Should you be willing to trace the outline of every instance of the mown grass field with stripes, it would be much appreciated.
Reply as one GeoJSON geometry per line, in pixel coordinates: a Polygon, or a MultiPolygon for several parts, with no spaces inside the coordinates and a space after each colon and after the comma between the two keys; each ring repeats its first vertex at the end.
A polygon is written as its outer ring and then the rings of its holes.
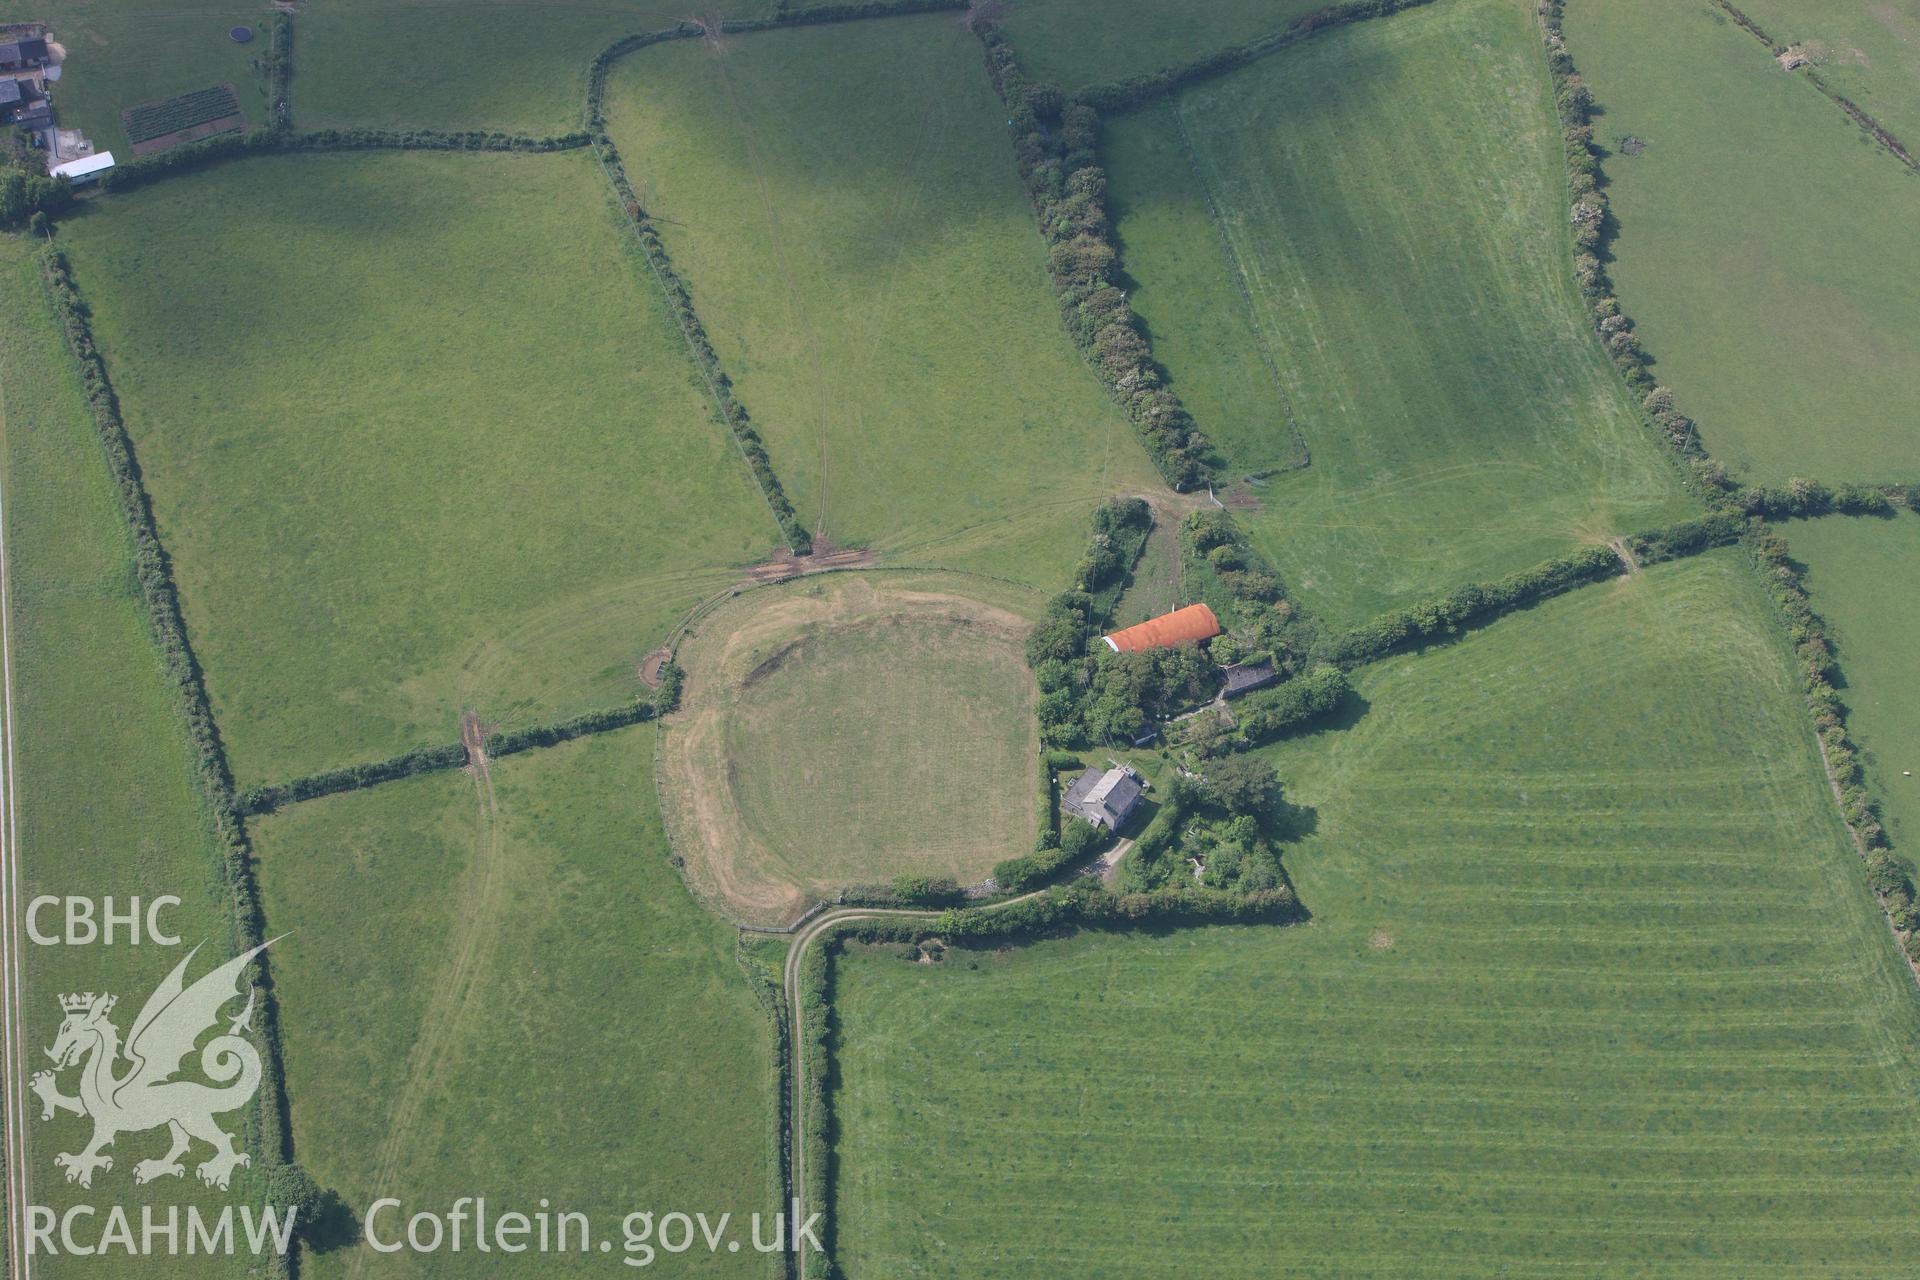
{"type": "Polygon", "coordinates": [[[1603,161],[1611,210],[1619,226],[1609,269],[1619,300],[1657,364],[1652,369],[1698,422],[1706,448],[1756,482],[1778,483],[1795,474],[1843,481],[1910,481],[1920,472],[1920,296],[1909,283],[1920,275],[1920,181],[1799,76],[1784,71],[1764,46],[1709,4],[1673,6],[1653,0],[1571,0],[1564,31],[1575,62],[1602,109],[1596,140],[1616,153],[1603,161]],[[1630,137],[1644,146],[1637,156],[1621,150],[1630,137]]]}
{"type": "Polygon", "coordinates": [[[139,454],[237,780],[244,787],[456,739],[462,711],[508,726],[561,719],[639,695],[638,663],[689,609],[779,546],[779,531],[729,434],[715,422],[655,283],[592,155],[356,154],[253,158],[106,203],[62,229],[139,454]]]}
{"type": "Polygon", "coordinates": [[[1536,30],[1527,8],[1513,0],[1451,0],[1390,18],[1347,26],[1111,124],[1106,136],[1133,301],[1164,349],[1173,384],[1229,457],[1229,475],[1264,468],[1287,452],[1285,411],[1263,370],[1231,361],[1198,336],[1253,327],[1264,337],[1314,464],[1257,489],[1265,511],[1242,519],[1301,600],[1345,625],[1467,580],[1497,577],[1611,533],[1661,523],[1688,513],[1675,479],[1595,341],[1572,280],[1561,146],[1536,30]],[[1197,262],[1225,240],[1225,266],[1197,262]]]}
{"type": "Polygon", "coordinates": [[[1081,550],[1085,515],[1100,498],[1150,485],[1156,478],[1132,429],[1066,335],[1045,274],[1045,250],[1014,169],[1002,108],[987,79],[978,42],[950,13],[729,37],[719,50],[696,40],[651,47],[615,65],[608,88],[609,129],[804,524],[842,546],[873,546],[909,564],[966,568],[1055,590],[1081,550]]]}
{"type": "Polygon", "coordinates": [[[1427,654],[1396,657],[1358,673],[1367,711],[1350,731],[1304,736],[1268,750],[1303,815],[1285,855],[1312,924],[1074,937],[917,966],[878,951],[845,958],[839,976],[839,1253],[850,1275],[1886,1276],[1912,1253],[1920,1113],[1915,994],[1828,796],[1783,648],[1739,554],[1721,552],[1566,596],[1427,654]]]}

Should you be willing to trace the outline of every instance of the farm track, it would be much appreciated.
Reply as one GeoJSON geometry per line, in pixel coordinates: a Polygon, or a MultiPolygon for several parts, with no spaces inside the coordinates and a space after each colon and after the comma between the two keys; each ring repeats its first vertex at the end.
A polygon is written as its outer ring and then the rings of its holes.
{"type": "MultiPolygon", "coordinates": [[[[456,915],[454,929],[448,943],[449,961],[441,981],[435,985],[420,1019],[420,1033],[406,1061],[405,1078],[387,1120],[386,1132],[369,1185],[378,1193],[389,1187],[403,1160],[413,1149],[423,1105],[440,1092],[441,1077],[459,1030],[482,1002],[478,975],[492,951],[496,924],[504,904],[506,876],[502,875],[498,808],[478,719],[469,714],[462,721],[462,742],[468,745],[474,762],[467,767],[474,784],[477,813],[473,858],[465,878],[469,883],[459,896],[468,906],[456,915]]],[[[365,1275],[369,1252],[355,1249],[349,1274],[356,1280],[365,1275]]]]}
{"type": "MultiPolygon", "coordinates": [[[[789,1022],[791,1078],[789,1114],[789,1149],[791,1153],[790,1194],[795,1228],[807,1221],[806,1197],[806,1086],[803,1045],[804,1019],[799,997],[800,966],[808,947],[824,933],[835,926],[862,920],[893,918],[922,919],[939,918],[941,911],[896,908],[842,908],[824,912],[800,928],[788,952],[783,971],[783,989],[789,1022]]],[[[1045,893],[1043,888],[994,905],[973,909],[982,913],[996,912],[1045,893]]],[[[807,1280],[807,1253],[797,1249],[794,1258],[796,1280],[807,1280]]]]}

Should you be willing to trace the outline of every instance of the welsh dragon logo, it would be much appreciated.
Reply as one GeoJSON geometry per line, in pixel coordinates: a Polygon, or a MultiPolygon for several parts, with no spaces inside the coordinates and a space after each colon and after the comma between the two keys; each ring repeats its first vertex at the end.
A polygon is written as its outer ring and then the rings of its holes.
{"type": "Polygon", "coordinates": [[[175,1078],[202,1035],[218,1023],[222,1007],[240,996],[239,979],[248,964],[275,939],[238,956],[187,986],[183,976],[199,946],[189,952],[147,999],[122,1044],[119,1030],[109,1018],[118,999],[110,994],[63,995],[59,1000],[65,1016],[53,1046],[45,1051],[56,1067],[37,1073],[28,1083],[43,1105],[43,1121],[62,1111],[93,1119],[93,1136],[82,1151],[55,1156],[68,1181],[89,1188],[96,1170],[112,1170],[113,1158],[102,1153],[120,1135],[166,1126],[171,1134],[171,1146],[162,1158],[141,1160],[133,1167],[136,1184],[185,1173],[181,1160],[196,1139],[213,1147],[213,1156],[196,1167],[198,1178],[209,1186],[227,1189],[234,1168],[252,1163],[213,1118],[245,1105],[255,1094],[263,1072],[259,1052],[241,1033],[250,1031],[257,989],[248,989],[245,1009],[199,1051],[200,1069],[215,1085],[175,1078]],[[60,1093],[57,1073],[79,1066],[77,1097],[60,1093]]]}

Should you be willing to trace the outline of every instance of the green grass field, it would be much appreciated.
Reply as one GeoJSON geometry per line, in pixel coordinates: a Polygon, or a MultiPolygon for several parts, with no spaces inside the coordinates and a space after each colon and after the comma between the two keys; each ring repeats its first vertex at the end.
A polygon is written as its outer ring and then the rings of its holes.
{"type": "Polygon", "coordinates": [[[1910,151],[1920,144],[1920,11],[1911,3],[1890,3],[1885,0],[1825,0],[1816,7],[1792,0],[1743,0],[1739,7],[1776,41],[1801,48],[1813,60],[1822,79],[1862,107],[1902,140],[1910,151]]]}
{"type": "Polygon", "coordinates": [[[193,8],[160,7],[138,0],[0,0],[0,22],[41,21],[68,53],[52,91],[59,127],[83,131],[101,151],[112,150],[126,160],[131,143],[119,117],[123,109],[228,82],[233,83],[248,123],[258,126],[268,121],[265,74],[255,66],[266,58],[270,10],[265,4],[220,0],[193,8]],[[243,25],[254,28],[255,40],[242,46],[229,39],[230,28],[243,25]]]}
{"type": "Polygon", "coordinates": [[[1403,1276],[1881,1276],[1914,1252],[1920,1008],[1824,785],[1782,642],[1738,553],[1720,552],[1559,599],[1440,649],[1367,667],[1356,682],[1369,707],[1352,730],[1291,740],[1269,752],[1305,817],[1286,855],[1311,925],[1083,936],[915,967],[881,954],[851,957],[840,976],[840,1251],[849,1275],[1403,1276]]]}
{"type": "MultiPolygon", "coordinates": [[[[295,1138],[302,1161],[361,1213],[379,1193],[443,1213],[456,1196],[485,1193],[500,1211],[551,1205],[589,1213],[603,1232],[630,1211],[772,1212],[770,1026],[733,957],[733,933],[694,904],[670,867],[650,777],[654,730],[638,727],[494,763],[495,818],[486,821],[482,789],[464,772],[442,773],[307,803],[257,823],[269,927],[289,932],[278,965],[295,1138]]],[[[357,1245],[310,1258],[303,1275],[474,1275],[472,1253],[373,1255],[357,1245]]],[[[486,1275],[541,1275],[608,1268],[606,1258],[527,1255],[485,1261],[486,1275]]],[[[768,1259],[748,1251],[702,1263],[703,1274],[767,1275],[768,1259]]]]}
{"type": "MultiPolygon", "coordinates": [[[[60,994],[106,990],[120,995],[122,1032],[149,993],[193,943],[207,943],[191,977],[232,953],[216,846],[192,785],[189,743],[133,581],[129,545],[104,462],[26,241],[0,236],[0,383],[0,455],[3,459],[13,665],[20,892],[29,900],[43,894],[130,897],[178,896],[182,903],[160,919],[185,944],[177,951],[144,946],[29,946],[24,956],[24,1036],[33,1071],[48,1065],[39,1051],[53,1043],[62,1019],[60,994]]],[[[192,1177],[135,1188],[132,1165],[165,1151],[164,1133],[126,1134],[115,1147],[115,1170],[97,1175],[91,1191],[66,1185],[52,1160],[56,1153],[80,1150],[91,1131],[85,1121],[65,1114],[41,1123],[37,1101],[28,1122],[33,1200],[62,1212],[75,1203],[122,1203],[138,1218],[139,1204],[196,1204],[205,1212],[262,1195],[261,1178],[242,1170],[226,1196],[206,1190],[192,1177]]],[[[143,1266],[142,1274],[158,1276],[243,1275],[250,1260],[161,1259],[143,1266]]],[[[36,1256],[34,1273],[51,1277],[116,1275],[124,1260],[36,1256]]],[[[66,1072],[60,1087],[74,1093],[74,1073],[66,1072]]],[[[58,932],[57,912],[39,922],[58,932]]]]}
{"type": "Polygon", "coordinates": [[[901,619],[845,630],[825,629],[780,654],[778,665],[742,689],[728,725],[728,756],[738,773],[733,791],[746,824],[810,877],[847,882],[911,872],[981,879],[997,860],[1028,851],[1034,837],[1030,798],[1038,749],[1032,711],[1033,684],[1016,639],[957,632],[948,622],[901,619]],[[829,730],[822,733],[821,710],[831,708],[829,730]]]}
{"type": "Polygon", "coordinates": [[[1920,854],[1920,669],[1913,638],[1920,629],[1920,518],[1904,514],[1896,520],[1832,519],[1792,523],[1784,528],[1793,558],[1807,566],[1806,582],[1816,609],[1826,620],[1846,684],[1841,693],[1848,707],[1848,731],[1863,754],[1868,786],[1883,808],[1883,823],[1896,850],[1910,859],[1920,854]]]}
{"type": "MultiPolygon", "coordinates": [[[[601,0],[543,0],[536,11],[493,0],[332,0],[300,11],[294,109],[300,127],[352,126],[463,129],[485,128],[546,135],[581,128],[588,65],[596,53],[621,36],[670,27],[696,10],[664,0],[611,4],[601,0]]],[[[766,0],[749,0],[724,11],[728,18],[756,17],[770,9],[766,0]]]]}
{"type": "Polygon", "coordinates": [[[1044,252],[975,39],[945,14],[729,38],[720,53],[697,41],[646,48],[615,67],[607,94],[612,133],[733,379],[804,522],[837,544],[873,546],[900,560],[995,573],[1054,589],[1084,546],[1084,517],[1093,500],[1156,483],[1140,443],[1067,337],[1044,276],[1044,252]]]}
{"type": "MultiPolygon", "coordinates": [[[[1172,105],[1121,118],[1107,133],[1135,304],[1156,335],[1207,335],[1238,324],[1245,305],[1222,267],[1240,272],[1314,462],[1259,489],[1266,510],[1242,521],[1306,604],[1344,625],[1467,580],[1498,576],[1599,538],[1686,514],[1672,470],[1640,422],[1585,320],[1572,277],[1559,143],[1536,33],[1526,9],[1511,0],[1456,1],[1346,28],[1184,93],[1172,105]],[[1203,262],[1222,238],[1208,217],[1203,191],[1219,206],[1231,259],[1220,266],[1203,262]]],[[[1272,394],[1213,431],[1239,471],[1267,465],[1290,446],[1272,394]]],[[[1222,358],[1183,359],[1180,338],[1162,349],[1177,388],[1198,405],[1249,406],[1225,380],[1210,386],[1222,358]]]]}
{"type": "Polygon", "coordinates": [[[1604,162],[1612,211],[1620,226],[1611,273],[1622,305],[1658,363],[1654,371],[1698,421],[1708,450],[1760,480],[1779,481],[1796,474],[1847,480],[1909,479],[1920,467],[1920,297],[1907,284],[1920,270],[1920,242],[1910,232],[1920,213],[1920,184],[1813,88],[1773,63],[1763,46],[1707,5],[1674,6],[1651,0],[1577,1],[1568,5],[1565,30],[1575,60],[1605,113],[1596,122],[1596,141],[1615,149],[1630,135],[1646,143],[1641,155],[1616,154],[1604,162]]]}
{"type": "Polygon", "coordinates": [[[636,665],[687,609],[775,547],[779,533],[728,435],[713,422],[659,295],[589,155],[332,155],[252,159],[106,202],[63,231],[138,448],[217,713],[242,786],[454,738],[463,706],[508,725],[557,718],[639,693],[636,665]]]}
{"type": "Polygon", "coordinates": [[[1212,214],[1170,107],[1160,106],[1123,120],[1107,131],[1106,159],[1112,191],[1111,211],[1120,233],[1128,273],[1134,284],[1128,295],[1151,332],[1155,358],[1171,372],[1170,384],[1228,463],[1226,476],[1259,475],[1305,461],[1308,455],[1292,419],[1292,407],[1274,343],[1262,331],[1243,277],[1212,214]]]}
{"type": "Polygon", "coordinates": [[[1285,26],[1298,16],[1326,7],[1323,0],[1219,0],[1201,5],[1179,3],[1175,0],[1124,0],[1118,3],[1083,0],[1028,0],[1013,5],[1006,26],[1032,76],[1071,88],[1161,69],[1285,26]]]}

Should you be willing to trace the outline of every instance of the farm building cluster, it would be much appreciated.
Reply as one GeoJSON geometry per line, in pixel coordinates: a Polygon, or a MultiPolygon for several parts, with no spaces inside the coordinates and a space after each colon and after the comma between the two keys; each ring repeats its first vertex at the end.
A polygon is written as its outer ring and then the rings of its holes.
{"type": "MultiPolygon", "coordinates": [[[[1138,773],[1126,765],[1116,765],[1108,769],[1088,768],[1062,796],[1062,810],[1112,832],[1123,828],[1141,801],[1145,784],[1138,773]]],[[[1101,637],[1113,653],[1133,653],[1185,644],[1202,644],[1224,634],[1217,617],[1206,603],[1195,603],[1101,637]]],[[[1220,686],[1215,705],[1275,683],[1279,674],[1270,658],[1219,666],[1220,686]]],[[[1153,728],[1133,742],[1136,747],[1147,745],[1158,737],[1158,728],[1153,728]]]]}
{"type": "Polygon", "coordinates": [[[80,131],[59,129],[55,115],[52,85],[60,79],[64,51],[45,26],[37,23],[0,24],[0,127],[24,130],[33,147],[45,153],[48,171],[78,185],[92,180],[114,163],[111,152],[98,153],[80,131]]]}

